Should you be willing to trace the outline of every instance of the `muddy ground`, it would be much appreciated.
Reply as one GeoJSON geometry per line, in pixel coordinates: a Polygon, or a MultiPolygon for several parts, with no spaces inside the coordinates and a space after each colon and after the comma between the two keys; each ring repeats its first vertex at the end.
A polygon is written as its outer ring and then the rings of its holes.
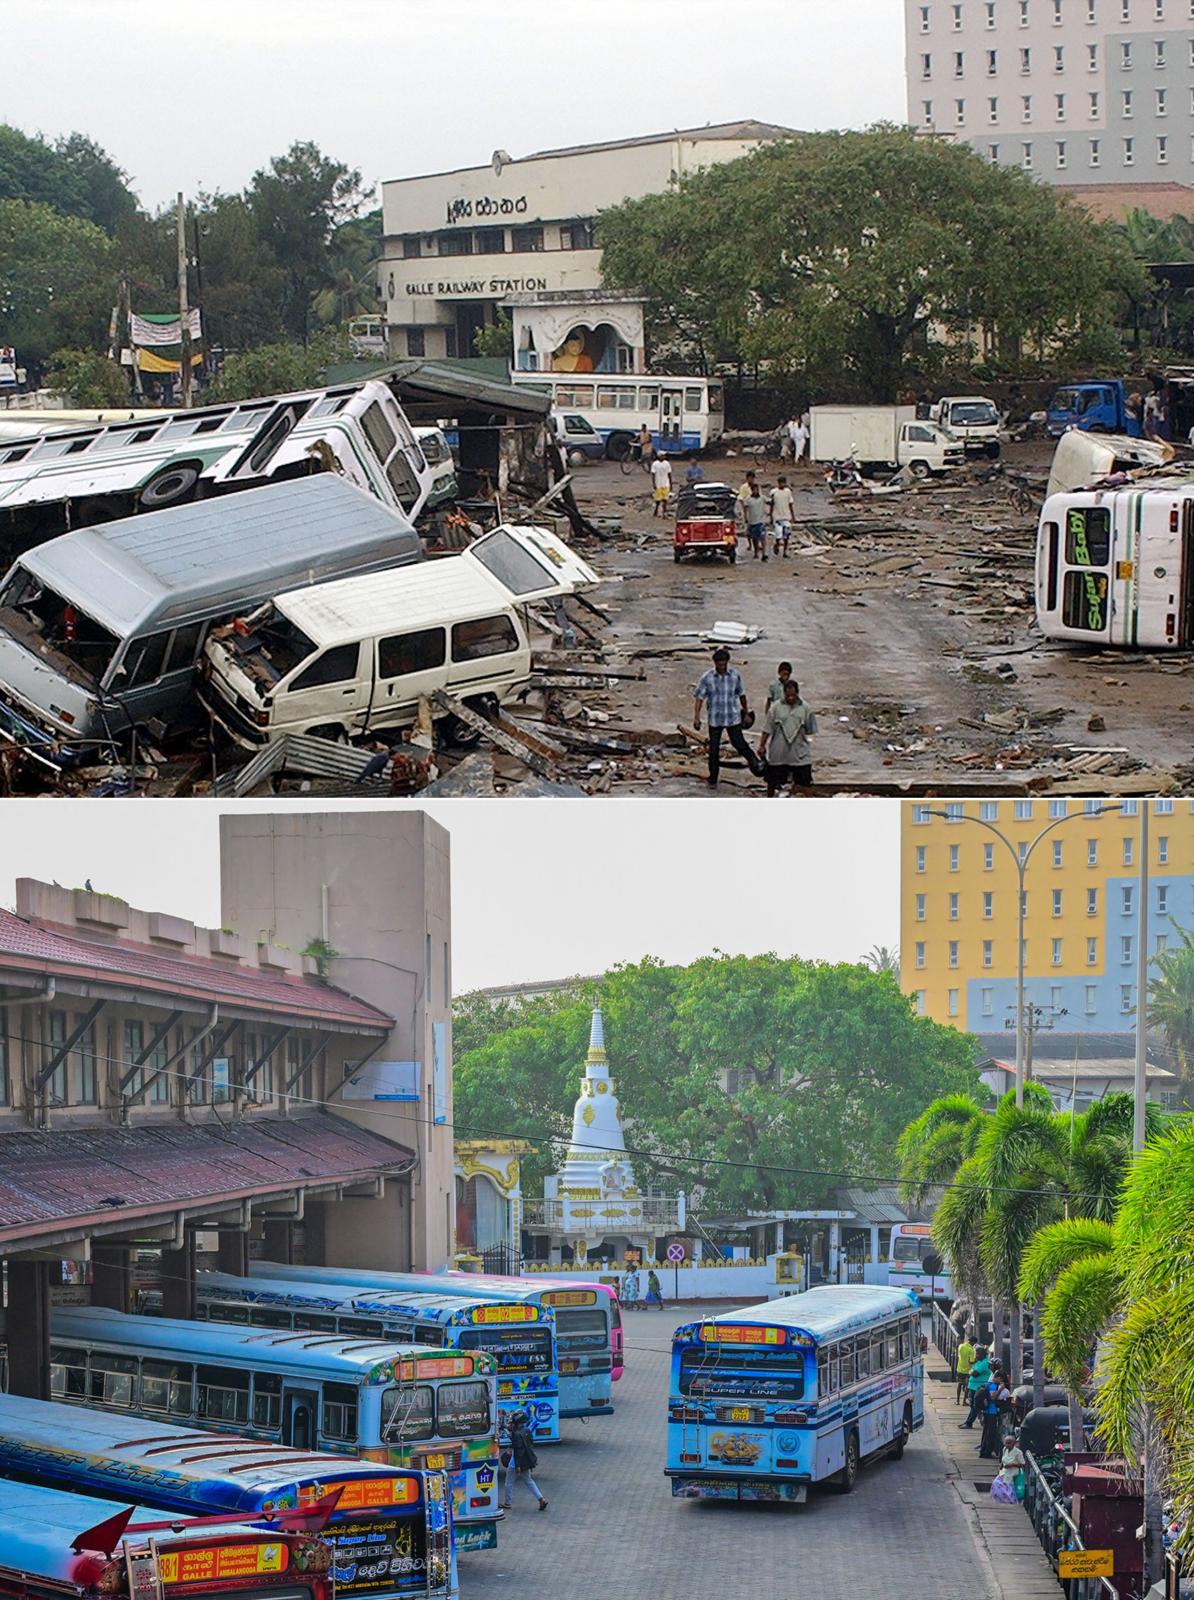
{"type": "MultiPolygon", "coordinates": [[[[966,478],[896,497],[833,502],[815,468],[796,473],[799,523],[788,560],[751,561],[744,549],[735,567],[716,560],[673,562],[670,524],[652,518],[648,481],[608,462],[577,468],[576,495],[587,512],[621,521],[621,529],[590,558],[614,580],[595,596],[611,618],[607,626],[572,604],[574,614],[592,628],[605,666],[644,672],[644,681],[619,681],[611,691],[555,695],[546,720],[565,712],[566,724],[610,737],[656,729],[679,746],[591,762],[579,781],[617,794],[706,795],[702,751],[678,733],[677,724],[691,725],[691,690],[712,648],[699,639],[720,620],[761,628],[759,641],[732,649],[732,658],[758,708],[780,659],[791,659],[804,695],[819,715],[814,772],[818,791],[1015,792],[1030,787],[1073,793],[1164,791],[1191,781],[1194,659],[1047,645],[1034,625],[1031,597],[1035,515],[1016,512],[1004,487],[966,478]],[[587,725],[590,711],[610,720],[587,725]]],[[[1047,443],[1007,449],[1006,466],[1044,478],[1052,451],[1047,443]]],[[[740,484],[750,457],[705,461],[706,478],[740,484]]],[[[741,766],[723,776],[722,793],[757,792],[759,786],[741,766]]],[[[779,467],[769,466],[759,477],[772,483],[779,467]]]]}

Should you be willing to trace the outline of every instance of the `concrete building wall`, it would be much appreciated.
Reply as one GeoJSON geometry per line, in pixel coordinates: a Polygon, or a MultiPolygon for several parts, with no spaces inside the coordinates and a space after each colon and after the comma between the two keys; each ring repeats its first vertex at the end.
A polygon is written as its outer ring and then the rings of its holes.
{"type": "Polygon", "coordinates": [[[1191,93],[1194,86],[1194,6],[1190,0],[905,0],[906,72],[909,122],[965,141],[990,159],[1026,169],[1044,181],[1065,184],[1194,182],[1191,93]]]}
{"type": "Polygon", "coordinates": [[[341,1084],[328,1087],[330,1108],[418,1151],[418,1168],[412,1173],[410,1217],[394,1214],[394,1233],[383,1239],[356,1229],[351,1204],[328,1208],[326,1246],[337,1260],[437,1269],[450,1259],[454,1247],[451,1067],[451,935],[449,842],[447,832],[419,811],[386,811],[335,813],[234,814],[221,817],[221,904],[225,921],[269,930],[270,938],[299,950],[321,936],[338,952],[328,973],[332,983],[380,1007],[399,1021],[375,1059],[421,1063],[419,1102],[345,1100],[341,1084]],[[432,1091],[432,1065],[437,1038],[442,1047],[446,1110],[437,1124],[432,1091]]]}

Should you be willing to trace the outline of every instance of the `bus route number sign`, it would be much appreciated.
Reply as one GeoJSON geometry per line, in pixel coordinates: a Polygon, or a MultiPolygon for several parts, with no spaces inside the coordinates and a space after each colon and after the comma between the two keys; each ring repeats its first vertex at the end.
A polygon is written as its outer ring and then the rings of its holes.
{"type": "Polygon", "coordinates": [[[760,1327],[731,1324],[705,1324],[700,1327],[699,1336],[702,1342],[756,1346],[780,1346],[786,1342],[786,1330],[772,1327],[760,1327]]]}
{"type": "Polygon", "coordinates": [[[499,1303],[476,1308],[471,1313],[472,1324],[502,1324],[531,1322],[537,1320],[537,1309],[533,1306],[499,1303]]]}
{"type": "Polygon", "coordinates": [[[585,1306],[590,1306],[596,1303],[596,1291],[590,1290],[575,1290],[571,1291],[553,1291],[543,1295],[544,1302],[554,1307],[585,1306]]]}
{"type": "Polygon", "coordinates": [[[1079,1551],[1061,1551],[1058,1555],[1058,1576],[1062,1580],[1090,1577],[1110,1577],[1114,1575],[1114,1554],[1112,1550],[1083,1550],[1079,1551]]]}

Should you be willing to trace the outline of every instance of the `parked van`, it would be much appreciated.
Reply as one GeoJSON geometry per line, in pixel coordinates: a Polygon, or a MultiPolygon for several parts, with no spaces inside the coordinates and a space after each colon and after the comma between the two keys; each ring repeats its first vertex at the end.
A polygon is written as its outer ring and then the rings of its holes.
{"type": "Polygon", "coordinates": [[[531,666],[526,605],[594,585],[599,576],[555,536],[543,528],[502,525],[481,538],[461,554],[412,567],[281,594],[252,614],[213,631],[206,646],[200,694],[209,711],[241,745],[253,748],[290,733],[353,738],[414,723],[421,697],[443,689],[479,709],[489,709],[527,681],[531,666]]]}
{"type": "Polygon", "coordinates": [[[272,484],[231,496],[76,530],[24,553],[0,584],[0,739],[22,745],[56,765],[69,765],[93,743],[103,743],[150,719],[168,719],[191,694],[195,665],[211,622],[251,609],[277,591],[420,561],[421,541],[408,520],[335,474],[272,484]]]}

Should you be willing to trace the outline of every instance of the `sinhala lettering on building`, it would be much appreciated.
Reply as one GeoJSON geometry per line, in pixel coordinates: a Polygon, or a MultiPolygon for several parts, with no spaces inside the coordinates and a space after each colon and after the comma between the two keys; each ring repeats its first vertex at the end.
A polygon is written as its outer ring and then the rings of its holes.
{"type": "Polygon", "coordinates": [[[492,278],[488,280],[446,281],[429,281],[422,283],[407,283],[404,287],[405,293],[412,297],[440,297],[448,295],[496,295],[517,292],[546,290],[548,286],[546,278],[492,278]]]}
{"type": "Polygon", "coordinates": [[[480,197],[475,200],[459,197],[446,202],[446,221],[449,225],[476,217],[480,218],[498,216],[521,215],[526,213],[528,208],[528,198],[524,195],[516,198],[507,197],[499,199],[487,196],[480,197]]]}

